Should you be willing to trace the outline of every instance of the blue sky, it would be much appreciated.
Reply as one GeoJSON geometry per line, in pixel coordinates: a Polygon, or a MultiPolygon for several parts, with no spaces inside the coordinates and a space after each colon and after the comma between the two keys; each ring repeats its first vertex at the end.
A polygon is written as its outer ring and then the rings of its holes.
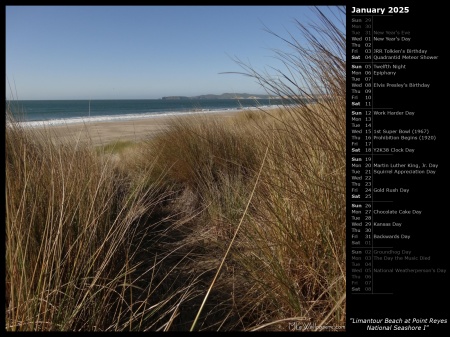
{"type": "Polygon", "coordinates": [[[188,96],[229,92],[264,93],[263,89],[253,80],[242,75],[219,73],[242,70],[232,58],[237,57],[259,70],[269,66],[279,66],[272,48],[289,50],[285,43],[264,31],[264,25],[282,36],[287,36],[287,32],[298,33],[293,18],[303,22],[316,18],[309,7],[301,6],[144,6],[117,7],[111,6],[6,6],[6,54],[7,98],[11,98],[9,86],[13,87],[14,97],[21,99],[153,99],[171,95],[183,95],[188,96]]]}

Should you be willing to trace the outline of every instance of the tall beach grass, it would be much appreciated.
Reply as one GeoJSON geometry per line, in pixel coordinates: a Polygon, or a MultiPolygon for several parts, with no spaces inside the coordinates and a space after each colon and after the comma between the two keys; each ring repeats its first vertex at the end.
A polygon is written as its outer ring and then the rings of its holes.
{"type": "Polygon", "coordinates": [[[284,97],[284,104],[277,109],[249,111],[226,117],[203,116],[174,119],[166,131],[139,143],[120,142],[95,148],[89,141],[54,142],[50,129],[24,129],[8,112],[5,138],[6,192],[6,329],[39,331],[208,330],[292,330],[293,323],[317,331],[322,326],[343,326],[345,322],[345,94],[345,32],[317,8],[318,22],[309,26],[296,22],[307,44],[300,44],[293,33],[284,39],[292,52],[274,51],[286,68],[274,69],[275,75],[257,70],[237,59],[243,75],[253,77],[269,93],[284,97]]]}
{"type": "Polygon", "coordinates": [[[345,322],[346,275],[345,262],[345,100],[346,94],[345,31],[327,18],[322,10],[315,9],[320,22],[307,26],[297,21],[299,31],[309,43],[302,45],[291,34],[288,39],[280,37],[292,48],[292,52],[275,51],[286,69],[274,69],[276,75],[258,71],[238,60],[244,75],[254,78],[271,94],[285,97],[281,109],[246,113],[227,121],[182,120],[174,123],[170,129],[153,143],[159,149],[163,149],[158,164],[164,166],[168,178],[190,195],[190,214],[196,238],[206,238],[207,248],[206,259],[214,257],[216,267],[226,257],[221,278],[211,278],[211,284],[219,293],[216,299],[207,292],[212,309],[230,313],[213,325],[202,325],[199,320],[192,328],[225,328],[251,330],[289,330],[289,323],[307,324],[315,330],[325,325],[342,329],[345,322]],[[250,193],[264,157],[264,164],[254,194],[250,193]],[[227,251],[232,239],[232,248],[227,251]]]}
{"type": "MultiPolygon", "coordinates": [[[[142,184],[136,175],[132,179],[111,162],[108,155],[99,155],[90,143],[83,143],[76,139],[64,144],[55,144],[50,130],[24,129],[8,112],[5,138],[6,194],[6,330],[22,330],[46,331],[53,330],[82,330],[95,331],[155,328],[163,324],[165,316],[170,317],[173,303],[186,294],[188,288],[172,289],[162,287],[161,276],[155,277],[160,262],[151,253],[155,235],[153,229],[158,223],[157,206],[164,193],[155,185],[142,184]]],[[[150,173],[142,171],[146,177],[150,173]]]]}

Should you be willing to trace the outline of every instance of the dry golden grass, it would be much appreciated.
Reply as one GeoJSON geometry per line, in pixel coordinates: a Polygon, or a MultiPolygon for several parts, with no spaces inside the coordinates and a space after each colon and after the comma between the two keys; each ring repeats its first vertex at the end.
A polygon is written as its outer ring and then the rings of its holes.
{"type": "Polygon", "coordinates": [[[157,207],[164,194],[155,184],[151,186],[141,183],[140,179],[151,174],[144,170],[131,178],[113,162],[108,154],[99,155],[92,145],[75,141],[57,145],[52,142],[51,130],[25,130],[8,116],[8,125],[6,131],[6,330],[22,330],[45,331],[91,330],[95,331],[156,328],[171,317],[171,307],[187,294],[188,283],[177,289],[170,289],[157,282],[162,276],[154,276],[161,262],[152,255],[153,242],[157,236],[155,228],[160,222],[157,207]]]}
{"type": "Polygon", "coordinates": [[[345,94],[345,35],[318,10],[323,27],[298,25],[309,44],[303,46],[291,35],[291,41],[282,39],[295,49],[293,53],[276,52],[288,69],[284,72],[276,69],[277,76],[262,74],[239,61],[245,75],[255,78],[269,93],[285,97],[284,105],[278,110],[245,112],[218,120],[215,116],[172,120],[157,136],[139,143],[119,142],[97,148],[91,143],[78,141],[55,143],[50,130],[25,130],[8,116],[6,135],[6,329],[39,331],[62,330],[118,331],[129,330],[289,330],[292,322],[342,326],[345,322],[345,94]]]}
{"type": "Polygon", "coordinates": [[[157,165],[173,188],[174,194],[185,201],[174,205],[174,212],[185,220],[191,231],[186,234],[192,246],[203,245],[204,255],[196,255],[193,265],[210,264],[218,266],[236,232],[239,222],[243,220],[228,257],[215,295],[210,298],[212,310],[232,311],[228,321],[202,322],[206,328],[220,327],[247,329],[288,317],[302,317],[319,323],[326,318],[326,323],[343,324],[345,316],[344,304],[345,292],[345,154],[344,150],[345,136],[341,129],[327,132],[327,139],[318,141],[319,134],[311,134],[328,127],[317,125],[328,121],[318,105],[310,105],[306,108],[300,107],[269,112],[245,112],[220,123],[212,117],[208,119],[180,119],[172,124],[167,132],[152,140],[148,145],[149,157],[154,148],[160,150],[157,165]],[[267,156],[248,210],[242,218],[266,150],[267,156]],[[306,113],[317,120],[315,130],[306,129],[299,121],[306,113]],[[233,296],[223,300],[232,291],[233,296]]]}
{"type": "Polygon", "coordinates": [[[146,142],[136,143],[120,142],[97,148],[75,142],[57,145],[47,141],[51,134],[34,134],[15,125],[7,130],[7,306],[8,330],[92,330],[155,329],[159,327],[187,330],[194,319],[193,307],[197,308],[222,259],[224,263],[196,329],[287,329],[286,318],[294,317],[332,324],[342,324],[345,314],[343,299],[345,292],[345,154],[342,150],[342,132],[334,128],[319,142],[317,130],[327,130],[325,114],[316,104],[305,107],[241,113],[223,120],[205,117],[174,120],[166,132],[146,142]],[[313,131],[297,120],[305,115],[319,116],[313,131]],[[143,278],[151,276],[153,282],[146,286],[143,278]],[[108,315],[104,315],[100,307],[108,308],[108,315]],[[154,310],[153,317],[147,317],[150,308],[154,310]]]}

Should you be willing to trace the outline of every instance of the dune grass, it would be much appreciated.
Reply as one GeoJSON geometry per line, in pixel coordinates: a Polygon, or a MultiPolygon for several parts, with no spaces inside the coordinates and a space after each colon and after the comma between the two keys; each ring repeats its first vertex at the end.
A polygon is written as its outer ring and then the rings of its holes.
{"type": "Polygon", "coordinates": [[[94,147],[77,141],[56,145],[52,142],[50,130],[23,129],[9,114],[5,137],[6,146],[6,329],[43,331],[56,330],[86,330],[97,331],[149,328],[171,313],[167,306],[187,291],[182,288],[169,292],[153,281],[157,279],[154,275],[160,263],[157,259],[144,260],[142,255],[152,248],[153,237],[152,228],[158,224],[156,207],[164,194],[154,185],[140,184],[137,175],[133,181],[104,156],[99,156],[94,147]]]}
{"type": "Polygon", "coordinates": [[[112,142],[103,146],[99,146],[97,150],[99,154],[100,153],[104,153],[119,154],[124,152],[131,147],[133,147],[137,144],[135,142],[127,140],[118,140],[120,141],[112,142]]]}
{"type": "MultiPolygon", "coordinates": [[[[185,234],[192,246],[202,245],[204,253],[196,256],[192,266],[210,263],[218,267],[223,257],[227,256],[217,287],[217,293],[209,299],[212,310],[220,310],[229,314],[228,318],[211,323],[206,319],[198,328],[258,329],[262,324],[290,317],[297,317],[317,323],[343,325],[345,321],[345,155],[342,146],[344,134],[337,131],[327,131],[327,139],[317,143],[319,123],[325,123],[325,112],[317,105],[266,112],[245,112],[225,121],[197,118],[181,119],[174,122],[165,133],[155,138],[146,146],[150,154],[156,148],[161,150],[156,166],[165,173],[166,182],[170,182],[178,199],[185,201],[173,205],[173,212],[185,218],[190,231],[185,234]],[[315,110],[316,129],[310,131],[297,121],[315,110]],[[296,124],[301,130],[291,130],[296,124]],[[234,244],[228,250],[231,240],[234,244]]],[[[266,328],[288,330],[288,322],[266,328]]]]}
{"type": "Polygon", "coordinates": [[[24,129],[8,113],[5,139],[6,191],[6,330],[67,331],[268,330],[290,330],[290,323],[309,323],[313,328],[345,324],[345,35],[318,10],[323,26],[306,27],[299,23],[299,29],[310,43],[305,47],[292,37],[285,40],[295,52],[277,54],[286,66],[284,71],[275,69],[278,76],[262,73],[237,60],[246,75],[254,78],[270,93],[284,97],[284,104],[279,109],[243,112],[220,120],[212,116],[175,119],[165,131],[141,143],[118,142],[96,148],[90,143],[77,140],[60,144],[53,143],[51,130],[24,129]]]}

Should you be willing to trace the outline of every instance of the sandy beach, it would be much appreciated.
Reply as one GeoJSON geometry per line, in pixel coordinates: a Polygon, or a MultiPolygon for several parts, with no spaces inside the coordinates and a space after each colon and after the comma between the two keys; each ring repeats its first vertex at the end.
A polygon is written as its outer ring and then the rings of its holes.
{"type": "MultiPolygon", "coordinates": [[[[82,123],[77,123],[62,125],[47,125],[44,127],[53,133],[57,142],[72,141],[77,139],[82,140],[87,140],[90,138],[94,145],[105,145],[115,141],[137,141],[152,137],[167,128],[171,121],[178,118],[185,118],[208,117],[213,116],[219,118],[223,118],[233,116],[237,112],[216,112],[214,113],[200,113],[185,115],[157,116],[153,117],[128,120],[117,120],[100,122],[82,123]]],[[[40,127],[34,127],[37,129],[40,127]]]]}

